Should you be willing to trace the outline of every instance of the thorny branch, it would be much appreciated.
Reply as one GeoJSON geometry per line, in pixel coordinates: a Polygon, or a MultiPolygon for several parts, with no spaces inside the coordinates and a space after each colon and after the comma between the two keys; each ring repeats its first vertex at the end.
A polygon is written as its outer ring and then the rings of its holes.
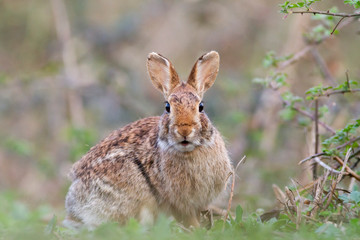
{"type": "Polygon", "coordinates": [[[358,12],[349,14],[347,13],[333,13],[329,11],[328,11],[309,10],[305,11],[289,11],[289,14],[311,14],[318,15],[316,14],[322,15],[326,15],[330,16],[341,17],[341,18],[335,26],[331,33],[331,35],[333,34],[340,24],[345,18],[355,18],[360,17],[360,13],[358,12]]]}
{"type": "Polygon", "coordinates": [[[332,95],[339,94],[351,93],[360,92],[360,89],[349,89],[347,90],[336,90],[328,92],[327,92],[320,94],[315,95],[315,97],[319,97],[324,96],[328,97],[332,95]]]}
{"type": "MultiPolygon", "coordinates": [[[[343,144],[336,147],[335,150],[339,150],[355,142],[360,140],[360,136],[358,137],[352,138],[352,139],[347,142],[346,142],[343,144]]],[[[300,165],[309,160],[313,159],[313,158],[325,155],[327,154],[324,152],[320,152],[322,153],[318,153],[310,156],[302,160],[298,163],[300,165]]]]}
{"type": "Polygon", "coordinates": [[[314,10],[310,10],[308,11],[289,11],[289,14],[312,14],[317,15],[315,14],[326,15],[340,17],[346,17],[344,18],[351,17],[360,17],[360,13],[359,12],[353,13],[333,13],[329,11],[322,11],[314,10]]]}

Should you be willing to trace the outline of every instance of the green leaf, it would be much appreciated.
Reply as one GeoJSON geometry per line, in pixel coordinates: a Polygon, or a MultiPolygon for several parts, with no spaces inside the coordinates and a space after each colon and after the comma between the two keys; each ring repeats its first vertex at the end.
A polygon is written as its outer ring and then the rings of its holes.
{"type": "Polygon", "coordinates": [[[280,111],[280,117],[286,121],[293,120],[296,115],[296,111],[291,108],[292,107],[288,107],[280,111]]]}
{"type": "Polygon", "coordinates": [[[326,217],[331,215],[333,213],[330,211],[323,211],[319,213],[319,217],[320,216],[326,217]]]}
{"type": "Polygon", "coordinates": [[[274,80],[277,84],[278,88],[279,87],[286,85],[286,76],[287,78],[286,74],[282,73],[276,75],[274,80]]]}
{"type": "Polygon", "coordinates": [[[315,96],[315,95],[319,95],[323,94],[324,88],[323,89],[322,85],[317,85],[319,86],[315,86],[309,89],[305,92],[305,94],[315,96]]]}
{"type": "Polygon", "coordinates": [[[353,203],[358,204],[360,201],[360,192],[358,191],[352,191],[349,195],[349,200],[355,202],[353,203]]]}
{"type": "Polygon", "coordinates": [[[349,80],[349,84],[352,85],[357,86],[360,84],[358,82],[353,80],[349,80]]]}
{"type": "Polygon", "coordinates": [[[57,218],[56,215],[54,215],[46,227],[45,226],[44,233],[49,235],[50,234],[55,230],[57,222],[57,218]]]}
{"type": "Polygon", "coordinates": [[[298,102],[302,102],[304,101],[303,98],[302,98],[298,96],[293,95],[291,92],[287,91],[288,92],[284,92],[282,95],[282,98],[286,101],[290,102],[290,105],[293,106],[294,104],[294,103],[298,102]]]}
{"type": "Polygon", "coordinates": [[[236,208],[236,215],[235,219],[236,223],[238,223],[242,222],[243,212],[243,210],[241,206],[239,204],[236,208]]]}

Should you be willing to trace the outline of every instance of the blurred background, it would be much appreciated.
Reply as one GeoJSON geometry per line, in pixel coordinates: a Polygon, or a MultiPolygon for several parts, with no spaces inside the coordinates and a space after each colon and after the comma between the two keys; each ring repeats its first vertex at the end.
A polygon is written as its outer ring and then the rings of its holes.
{"type": "MultiPolygon", "coordinates": [[[[207,51],[214,50],[220,52],[221,66],[217,80],[204,99],[207,114],[225,137],[234,165],[246,154],[247,160],[238,170],[233,207],[239,202],[245,209],[270,208],[275,204],[272,183],[282,187],[290,182],[290,177],[303,182],[312,180],[309,166],[298,166],[297,162],[313,153],[311,127],[301,127],[295,122],[286,122],[278,116],[283,104],[277,94],[252,83],[252,79],[266,74],[262,66],[262,60],[267,51],[273,50],[282,55],[295,53],[304,48],[303,34],[314,25],[310,16],[290,15],[285,19],[278,6],[283,1],[271,0],[190,0],[184,1],[96,0],[0,0],[0,194],[12,193],[31,206],[50,205],[61,212],[64,208],[64,198],[70,183],[66,176],[72,164],[76,161],[94,145],[112,131],[140,118],[161,114],[164,108],[162,95],[152,86],[147,75],[145,64],[148,52],[158,52],[171,60],[182,79],[186,79],[196,59],[207,51]]],[[[359,23],[354,23],[341,30],[339,35],[330,39],[318,47],[333,77],[339,82],[345,80],[345,70],[355,80],[360,78],[359,59],[359,23]]],[[[298,63],[287,69],[291,90],[300,96],[304,96],[305,91],[323,80],[310,54],[298,63]]],[[[360,114],[359,97],[349,103],[346,108],[337,108],[336,101],[348,101],[347,96],[338,96],[329,101],[330,113],[323,120],[336,129],[344,127],[347,121],[360,114]]],[[[318,9],[324,10],[340,1],[327,0],[316,5],[318,9]]]]}

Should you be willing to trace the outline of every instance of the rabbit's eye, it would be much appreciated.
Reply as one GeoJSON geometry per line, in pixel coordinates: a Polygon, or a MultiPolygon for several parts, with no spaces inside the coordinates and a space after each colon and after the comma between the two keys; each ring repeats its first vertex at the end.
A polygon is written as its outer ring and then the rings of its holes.
{"type": "Polygon", "coordinates": [[[165,109],[169,114],[170,112],[170,106],[169,102],[166,102],[165,105],[165,109]]]}
{"type": "Polygon", "coordinates": [[[203,112],[204,106],[203,102],[200,102],[199,107],[199,112],[203,112]]]}

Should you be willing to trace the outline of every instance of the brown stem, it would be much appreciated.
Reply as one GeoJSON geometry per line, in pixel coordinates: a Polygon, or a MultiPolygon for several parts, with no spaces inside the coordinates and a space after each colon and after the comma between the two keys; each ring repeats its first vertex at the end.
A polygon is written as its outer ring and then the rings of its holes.
{"type": "Polygon", "coordinates": [[[334,193],[334,192],[336,188],[337,182],[334,180],[332,180],[331,188],[329,196],[324,208],[325,209],[327,209],[329,206],[332,200],[334,193]]]}
{"type": "MultiPolygon", "coordinates": [[[[296,111],[305,116],[310,118],[313,121],[315,121],[315,117],[311,114],[295,106],[292,106],[291,108],[296,111]]],[[[333,129],[328,125],[321,121],[318,121],[319,126],[320,125],[333,134],[334,134],[337,132],[333,129]]],[[[292,105],[287,101],[283,99],[282,99],[284,104],[287,106],[288,106],[292,105]]]]}
{"type": "Polygon", "coordinates": [[[335,26],[332,32],[331,33],[332,36],[333,34],[339,25],[342,21],[343,20],[347,17],[342,17],[335,26]]]}
{"type": "Polygon", "coordinates": [[[360,136],[358,137],[356,137],[341,145],[340,145],[334,149],[338,150],[347,146],[348,145],[353,143],[359,140],[360,140],[360,136]]]}
{"type": "Polygon", "coordinates": [[[314,96],[316,97],[320,97],[324,96],[328,97],[332,95],[339,94],[352,93],[356,92],[360,92],[360,89],[351,89],[347,90],[336,90],[329,92],[324,93],[316,95],[314,96]]]}
{"type": "Polygon", "coordinates": [[[351,86],[350,85],[349,77],[348,70],[345,72],[346,78],[347,87],[350,91],[351,86]]]}
{"type": "Polygon", "coordinates": [[[317,14],[333,16],[346,18],[349,17],[360,17],[360,13],[350,13],[352,14],[346,13],[332,13],[328,11],[309,10],[307,11],[289,11],[289,13],[298,14],[312,14],[316,15],[317,14]]]}
{"type": "Polygon", "coordinates": [[[360,176],[349,167],[346,165],[344,165],[344,163],[340,157],[336,156],[334,156],[334,159],[340,164],[345,167],[346,171],[353,177],[357,180],[360,181],[360,176]]]}

